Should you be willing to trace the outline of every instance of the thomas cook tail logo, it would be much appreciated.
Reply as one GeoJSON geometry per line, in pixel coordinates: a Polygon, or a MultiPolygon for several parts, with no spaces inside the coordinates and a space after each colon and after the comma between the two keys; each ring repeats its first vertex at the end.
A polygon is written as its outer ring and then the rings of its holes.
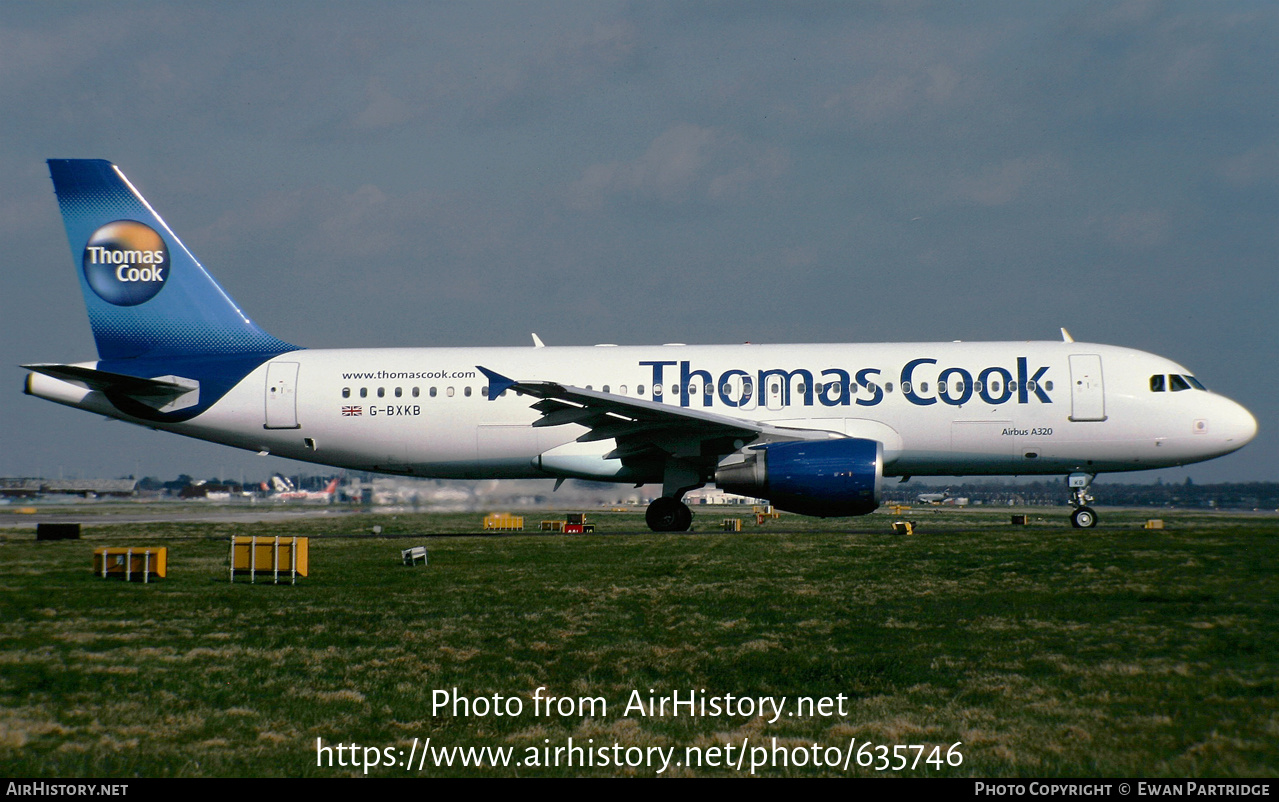
{"type": "Polygon", "coordinates": [[[150,300],[161,290],[169,278],[170,262],[167,246],[159,234],[147,225],[131,220],[118,220],[99,227],[90,237],[83,254],[83,270],[87,281],[97,295],[109,303],[119,306],[134,306],[150,300]]]}

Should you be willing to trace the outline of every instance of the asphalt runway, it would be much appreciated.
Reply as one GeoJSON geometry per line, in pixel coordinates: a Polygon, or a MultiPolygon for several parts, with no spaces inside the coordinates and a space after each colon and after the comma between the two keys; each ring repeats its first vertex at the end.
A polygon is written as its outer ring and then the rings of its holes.
{"type": "Polygon", "coordinates": [[[10,509],[0,508],[0,529],[35,529],[39,523],[78,523],[86,525],[104,525],[165,522],[170,523],[195,522],[218,523],[254,523],[361,514],[363,511],[338,508],[262,507],[241,509],[218,507],[202,510],[185,507],[178,509],[165,509],[164,505],[139,506],[137,510],[126,509],[116,506],[106,509],[95,509],[90,505],[84,505],[82,509],[60,506],[47,512],[40,510],[38,504],[24,505],[38,509],[36,513],[21,513],[19,504],[10,509]]]}

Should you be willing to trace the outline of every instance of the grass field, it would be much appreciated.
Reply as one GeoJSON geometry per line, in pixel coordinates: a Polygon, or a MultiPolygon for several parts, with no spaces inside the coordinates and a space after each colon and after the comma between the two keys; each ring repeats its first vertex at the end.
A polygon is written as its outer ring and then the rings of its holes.
{"type": "MultiPolygon", "coordinates": [[[[333,776],[364,773],[359,767],[317,766],[317,745],[359,744],[392,756],[420,754],[421,745],[511,747],[516,754],[568,744],[676,749],[739,745],[810,749],[802,767],[774,756],[759,774],[982,776],[1276,776],[1279,772],[1279,518],[1165,513],[1166,530],[1144,531],[1145,512],[1103,511],[1101,528],[1072,531],[1059,510],[1030,510],[1031,526],[1010,526],[1008,512],[912,510],[921,525],[914,537],[888,535],[889,514],[828,523],[790,516],[731,535],[709,530],[730,512],[701,512],[696,533],[647,534],[640,513],[593,513],[602,533],[592,536],[436,537],[478,529],[479,514],[358,514],[254,524],[156,523],[86,526],[84,540],[36,543],[30,530],[0,532],[0,765],[7,776],[333,776]],[[227,583],[227,538],[232,534],[310,535],[312,573],[295,587],[227,583]],[[633,690],[646,698],[703,689],[708,697],[787,697],[787,715],[716,716],[623,714],[633,690]],[[957,742],[962,764],[918,764],[904,770],[812,765],[813,743],[826,747],[917,745],[942,756],[957,742]],[[168,546],[169,578],[146,586],[99,579],[90,572],[93,546],[168,546]],[[468,697],[519,697],[524,708],[518,716],[457,716],[432,709],[435,691],[454,689],[468,697]],[[554,696],[604,697],[608,712],[534,715],[532,696],[540,685],[554,696]],[[792,716],[796,697],[840,697],[845,710],[792,716]],[[400,566],[399,549],[422,543],[430,548],[430,566],[400,566]]],[[[377,776],[656,774],[655,766],[530,766],[376,767],[377,776]]],[[[739,774],[747,769],[670,764],[664,774],[739,774]]],[[[532,526],[550,513],[524,513],[532,526]]]]}

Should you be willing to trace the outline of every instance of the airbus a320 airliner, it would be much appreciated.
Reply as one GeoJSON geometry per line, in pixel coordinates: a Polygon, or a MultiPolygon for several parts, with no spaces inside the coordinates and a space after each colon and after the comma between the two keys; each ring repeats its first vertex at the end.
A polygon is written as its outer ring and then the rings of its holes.
{"type": "Polygon", "coordinates": [[[306,349],[280,341],[250,321],[115,165],[104,160],[48,161],[95,339],[99,359],[77,364],[27,364],[26,394],[144,426],[263,453],[355,470],[433,478],[572,478],[662,486],[662,495],[647,508],[647,523],[655,531],[686,531],[693,518],[681,496],[712,481],[724,491],[768,500],[779,509],[823,517],[862,515],[877,509],[884,477],[1065,474],[1076,528],[1096,525],[1089,488],[1095,474],[1178,466],[1229,454],[1255,437],[1257,422],[1243,406],[1208,390],[1185,368],[1165,358],[1127,348],[1074,342],[1063,329],[1062,341],[764,345],[543,347],[535,335],[533,347],[306,349]]]}

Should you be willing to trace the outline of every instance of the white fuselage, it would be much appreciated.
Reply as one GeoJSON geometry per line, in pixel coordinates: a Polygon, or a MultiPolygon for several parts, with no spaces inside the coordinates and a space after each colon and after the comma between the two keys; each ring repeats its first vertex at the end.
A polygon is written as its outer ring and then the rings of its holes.
{"type": "Polygon", "coordinates": [[[1198,388],[1153,390],[1152,376],[1190,375],[1186,369],[1162,357],[1126,348],[1071,342],[828,344],[824,345],[614,346],[525,348],[434,348],[301,350],[280,355],[258,367],[205,412],[181,424],[140,421],[118,412],[101,394],[44,376],[32,376],[31,393],[155,428],[274,455],[346,468],[442,478],[528,478],[566,475],[620,481],[616,460],[602,460],[613,442],[571,445],[586,429],[576,424],[534,427],[533,399],[510,392],[490,401],[482,366],[518,380],[540,380],[797,429],[821,430],[883,442],[885,476],[1097,473],[1167,467],[1213,458],[1240,448],[1256,434],[1256,419],[1232,400],[1198,388]],[[564,469],[548,468],[538,456],[561,447],[587,456],[564,469]]]}

